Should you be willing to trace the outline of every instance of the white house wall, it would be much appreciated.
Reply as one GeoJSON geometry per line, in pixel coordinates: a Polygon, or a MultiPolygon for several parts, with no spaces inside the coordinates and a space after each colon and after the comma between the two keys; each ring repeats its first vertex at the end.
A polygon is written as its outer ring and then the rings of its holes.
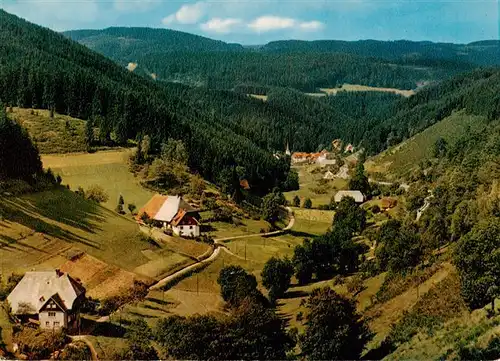
{"type": "Polygon", "coordinates": [[[44,311],[40,313],[39,312],[39,317],[40,327],[43,329],[52,329],[56,328],[67,327],[67,317],[65,313],[60,311],[44,311]],[[49,312],[54,312],[56,316],[49,316],[49,312]],[[59,326],[55,326],[54,322],[58,323],[59,326]]]}
{"type": "Polygon", "coordinates": [[[173,233],[179,236],[190,237],[196,237],[200,236],[200,227],[197,225],[191,225],[193,226],[187,225],[180,225],[176,227],[172,227],[173,233]]]}

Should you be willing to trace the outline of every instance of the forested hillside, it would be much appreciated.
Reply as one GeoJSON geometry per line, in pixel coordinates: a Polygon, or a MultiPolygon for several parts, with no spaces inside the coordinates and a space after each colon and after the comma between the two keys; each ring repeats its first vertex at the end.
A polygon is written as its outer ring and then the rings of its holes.
{"type": "Polygon", "coordinates": [[[265,192],[285,180],[289,165],[283,160],[277,160],[269,153],[241,134],[236,126],[231,127],[231,119],[225,119],[208,107],[190,109],[189,100],[184,99],[186,89],[180,86],[163,86],[130,73],[102,56],[50,30],[31,24],[0,10],[0,97],[6,104],[27,107],[53,109],[60,113],[90,120],[92,124],[99,127],[99,141],[122,144],[128,139],[135,139],[146,134],[151,137],[153,151],[169,138],[182,139],[188,148],[190,167],[216,183],[233,181],[227,178],[229,167],[240,165],[245,171],[245,176],[252,185],[255,192],[265,192]]]}
{"type": "Polygon", "coordinates": [[[393,108],[393,113],[390,118],[384,113],[380,114],[376,125],[365,139],[364,145],[369,152],[373,154],[381,151],[388,146],[397,144],[406,138],[410,137],[450,115],[455,110],[465,109],[468,114],[484,116],[490,120],[500,117],[500,67],[478,70],[465,74],[459,75],[434,86],[426,88],[409,98],[401,99],[393,108]]]}
{"type": "Polygon", "coordinates": [[[64,35],[108,57],[125,61],[132,61],[137,54],[143,54],[166,53],[176,51],[242,51],[243,47],[238,44],[230,44],[183,32],[165,29],[137,28],[113,27],[102,30],[78,30],[65,32],[64,35]]]}
{"type": "MultiPolygon", "coordinates": [[[[315,91],[320,87],[335,87],[345,83],[350,83],[374,86],[413,89],[419,84],[443,79],[460,72],[472,69],[474,59],[456,57],[459,46],[450,47],[445,44],[402,42],[282,42],[272,43],[260,48],[244,48],[238,45],[224,43],[184,33],[161,29],[137,28],[112,28],[103,30],[85,30],[68,32],[64,34],[126,66],[130,61],[138,64],[137,72],[157,75],[159,80],[172,81],[221,89],[232,89],[239,86],[251,86],[263,95],[269,86],[290,87],[309,92],[315,91]],[[435,52],[443,56],[428,55],[435,52]]],[[[470,48],[487,49],[477,55],[481,60],[486,51],[492,52],[490,45],[478,46],[470,48]]],[[[487,56],[494,64],[500,62],[499,57],[487,56]]]]}
{"type": "Polygon", "coordinates": [[[26,131],[19,124],[8,118],[4,104],[0,103],[0,190],[2,181],[13,179],[22,179],[31,182],[35,181],[36,177],[42,175],[42,164],[36,147],[32,144],[31,140],[26,131]]]}
{"type": "Polygon", "coordinates": [[[406,61],[425,60],[437,60],[473,63],[479,65],[496,65],[500,64],[500,41],[479,41],[468,44],[436,43],[425,41],[418,42],[405,40],[393,41],[381,41],[371,40],[347,41],[329,40],[307,41],[290,40],[286,41],[276,41],[268,43],[260,49],[261,51],[282,53],[305,52],[323,53],[336,52],[352,54],[361,56],[376,57],[391,60],[405,59],[406,61]]]}

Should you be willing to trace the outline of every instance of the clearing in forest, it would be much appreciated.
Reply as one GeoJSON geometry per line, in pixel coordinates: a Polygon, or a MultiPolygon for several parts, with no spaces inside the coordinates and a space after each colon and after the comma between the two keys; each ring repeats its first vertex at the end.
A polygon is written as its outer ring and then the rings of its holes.
{"type": "Polygon", "coordinates": [[[342,87],[336,88],[320,88],[320,91],[329,95],[335,95],[339,92],[343,91],[354,92],[365,92],[369,91],[384,92],[388,92],[398,94],[403,96],[408,97],[416,93],[412,90],[404,90],[393,88],[374,87],[362,85],[350,84],[342,84],[342,87]]]}
{"type": "Polygon", "coordinates": [[[51,168],[55,174],[61,174],[64,185],[69,185],[72,190],[76,190],[79,186],[85,189],[92,185],[101,185],[109,196],[109,200],[103,205],[111,209],[115,209],[120,195],[123,196],[125,203],[124,209],[127,210],[127,204],[132,203],[139,208],[148,202],[153,193],[142,187],[139,182],[129,170],[128,160],[133,151],[130,149],[116,149],[114,150],[102,151],[94,153],[78,153],[55,155],[46,155],[42,156],[43,165],[45,169],[51,168]]]}
{"type": "Polygon", "coordinates": [[[79,152],[85,151],[86,147],[85,142],[85,121],[80,119],[54,113],[52,118],[48,110],[37,109],[13,108],[9,115],[27,129],[29,133],[39,149],[40,153],[45,154],[79,152]]]}

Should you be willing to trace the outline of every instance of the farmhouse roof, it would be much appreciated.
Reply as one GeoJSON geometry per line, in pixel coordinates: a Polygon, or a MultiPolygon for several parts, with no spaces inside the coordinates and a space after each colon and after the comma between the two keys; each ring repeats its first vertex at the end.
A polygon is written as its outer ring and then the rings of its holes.
{"type": "Polygon", "coordinates": [[[7,298],[13,313],[17,314],[21,305],[25,305],[30,308],[36,313],[46,304],[49,299],[56,298],[63,308],[68,309],[72,309],[74,301],[81,295],[85,293],[85,288],[68,275],[56,270],[57,271],[37,272],[27,272],[7,298]]]}
{"type": "Polygon", "coordinates": [[[139,212],[136,219],[140,219],[140,218],[144,212],[151,218],[155,220],[166,222],[171,222],[175,216],[179,213],[180,210],[183,210],[188,213],[191,212],[195,212],[196,210],[179,196],[165,196],[157,194],[151,198],[151,199],[139,212]]]}
{"type": "Polygon", "coordinates": [[[364,201],[364,197],[362,193],[360,191],[356,190],[344,190],[336,193],[335,198],[335,202],[339,202],[345,197],[352,197],[357,203],[361,203],[364,201]]]}
{"type": "Polygon", "coordinates": [[[158,212],[164,203],[167,199],[167,196],[164,196],[159,194],[155,194],[148,202],[144,207],[142,207],[138,213],[138,219],[139,219],[141,215],[145,213],[152,219],[158,212]]]}
{"type": "Polygon", "coordinates": [[[307,158],[309,155],[309,153],[298,152],[294,152],[292,155],[292,158],[307,158]]]}

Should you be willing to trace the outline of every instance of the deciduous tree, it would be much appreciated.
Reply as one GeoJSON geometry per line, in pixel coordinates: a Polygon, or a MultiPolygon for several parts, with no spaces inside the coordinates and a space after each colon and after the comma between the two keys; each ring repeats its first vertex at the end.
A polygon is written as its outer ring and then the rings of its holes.
{"type": "Polygon", "coordinates": [[[288,258],[280,259],[272,256],[266,263],[261,273],[262,283],[269,291],[269,296],[272,301],[283,296],[290,285],[291,278],[294,273],[294,268],[292,262],[288,258]]]}
{"type": "Polygon", "coordinates": [[[300,338],[300,346],[303,353],[308,360],[348,360],[359,359],[366,344],[370,339],[371,335],[367,326],[356,311],[356,307],[354,302],[338,294],[330,288],[326,287],[321,289],[314,289],[307,302],[309,312],[306,318],[306,329],[304,334],[300,338]]]}
{"type": "Polygon", "coordinates": [[[491,218],[480,223],[473,227],[471,231],[460,239],[457,244],[454,253],[454,262],[460,275],[462,294],[465,300],[472,309],[480,308],[493,301],[498,295],[498,291],[500,284],[500,221],[495,218],[491,218]]]}

